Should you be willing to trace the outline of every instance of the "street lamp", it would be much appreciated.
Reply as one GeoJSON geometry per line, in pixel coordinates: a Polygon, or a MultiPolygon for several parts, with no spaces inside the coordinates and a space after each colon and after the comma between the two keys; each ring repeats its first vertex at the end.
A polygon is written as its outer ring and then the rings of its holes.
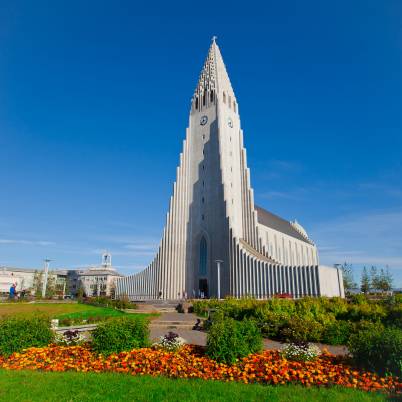
{"type": "Polygon", "coordinates": [[[46,290],[47,286],[48,276],[49,263],[51,260],[46,258],[44,261],[44,277],[42,287],[42,297],[44,298],[46,295],[46,290]]]}
{"type": "Polygon", "coordinates": [[[222,260],[215,260],[215,261],[217,265],[217,298],[220,299],[220,267],[223,262],[222,260]]]}

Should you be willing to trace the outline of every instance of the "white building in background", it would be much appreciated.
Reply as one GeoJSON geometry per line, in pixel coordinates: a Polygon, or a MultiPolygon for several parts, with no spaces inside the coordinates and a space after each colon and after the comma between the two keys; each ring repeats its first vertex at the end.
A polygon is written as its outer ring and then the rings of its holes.
{"type": "MultiPolygon", "coordinates": [[[[6,266],[0,266],[0,294],[8,294],[11,286],[15,283],[17,293],[24,291],[27,294],[35,294],[35,281],[41,282],[43,279],[43,269],[18,268],[6,266]]],[[[51,270],[48,274],[48,284],[52,283],[56,290],[60,295],[64,294],[66,286],[67,270],[51,270]]]]}
{"type": "Polygon", "coordinates": [[[112,265],[111,258],[111,254],[105,252],[102,256],[102,261],[101,265],[88,268],[77,269],[69,271],[69,286],[71,294],[78,295],[81,288],[84,295],[89,297],[96,296],[114,296],[115,290],[116,280],[122,277],[112,265]]]}
{"type": "Polygon", "coordinates": [[[300,224],[283,219],[255,205],[240,120],[239,105],[231,85],[219,48],[213,39],[192,100],[189,123],[184,142],[165,226],[159,248],[151,264],[143,272],[117,280],[117,296],[126,295],[131,299],[177,299],[184,294],[211,297],[231,295],[237,297],[249,295],[260,298],[265,298],[287,293],[295,297],[310,295],[344,296],[341,271],[334,268],[320,268],[317,247],[300,224]],[[218,272],[216,261],[221,261],[218,272]]]}
{"type": "MultiPolygon", "coordinates": [[[[85,296],[110,296],[114,295],[116,280],[122,277],[112,265],[110,252],[102,254],[102,264],[88,268],[66,269],[60,269],[50,270],[48,274],[48,286],[52,286],[55,290],[55,295],[63,296],[67,294],[77,296],[81,288],[85,296]]],[[[8,294],[11,286],[16,283],[17,294],[23,291],[27,294],[35,295],[35,288],[42,289],[42,285],[44,278],[44,269],[17,268],[13,267],[0,266],[0,295],[4,295],[8,294]]]]}

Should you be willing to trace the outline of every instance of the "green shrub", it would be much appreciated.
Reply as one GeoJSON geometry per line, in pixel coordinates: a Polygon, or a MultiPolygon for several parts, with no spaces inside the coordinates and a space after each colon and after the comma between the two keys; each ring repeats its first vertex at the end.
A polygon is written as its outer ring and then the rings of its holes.
{"type": "Polygon", "coordinates": [[[324,329],[322,335],[322,342],[331,345],[343,345],[348,342],[351,331],[351,324],[347,321],[343,321],[339,320],[337,321],[332,321],[324,326],[324,329]]]}
{"type": "MultiPolygon", "coordinates": [[[[232,318],[236,320],[251,319],[255,320],[263,335],[272,339],[287,340],[303,340],[317,342],[323,342],[331,344],[345,344],[353,331],[361,329],[370,322],[375,323],[381,322],[388,327],[396,326],[402,329],[402,307],[401,298],[397,295],[387,299],[377,300],[371,300],[364,295],[351,296],[349,302],[344,299],[323,297],[314,298],[310,297],[294,300],[274,298],[267,300],[258,300],[250,298],[215,300],[198,300],[194,302],[194,311],[199,315],[207,316],[209,309],[217,310],[213,315],[232,318]]],[[[206,322],[207,327],[212,323],[206,322]]]]}
{"type": "Polygon", "coordinates": [[[92,346],[93,350],[106,356],[115,353],[119,353],[123,351],[129,351],[133,349],[145,347],[149,345],[149,324],[148,320],[140,317],[122,317],[108,320],[99,324],[96,329],[92,332],[92,346]]]}
{"type": "Polygon", "coordinates": [[[323,330],[322,324],[315,320],[311,318],[307,317],[300,317],[296,316],[291,318],[288,322],[286,327],[281,330],[281,335],[283,339],[292,342],[305,342],[309,341],[316,342],[320,341],[323,330]]]}
{"type": "Polygon", "coordinates": [[[373,321],[377,321],[381,320],[385,318],[387,314],[385,307],[379,303],[367,302],[366,303],[360,302],[362,303],[350,305],[347,313],[340,317],[347,320],[355,321],[366,320],[373,321]]]}
{"type": "Polygon", "coordinates": [[[264,337],[272,338],[273,339],[280,338],[281,331],[286,327],[290,318],[289,314],[286,312],[282,312],[264,311],[264,313],[257,316],[257,320],[259,324],[262,333],[264,337]]]}
{"type": "Polygon", "coordinates": [[[387,316],[384,321],[388,326],[394,326],[399,328],[402,329],[402,305],[398,304],[399,305],[392,306],[389,310],[387,316]]]}
{"type": "Polygon", "coordinates": [[[0,321],[0,354],[6,356],[30,347],[39,347],[51,344],[54,338],[54,334],[50,327],[49,319],[38,316],[28,318],[20,317],[14,317],[6,318],[0,321]]]}
{"type": "Polygon", "coordinates": [[[261,333],[256,324],[252,321],[247,319],[242,321],[235,321],[234,319],[226,317],[213,322],[208,333],[207,340],[207,354],[213,359],[219,362],[230,364],[234,363],[237,359],[262,350],[262,338],[261,333]]]}
{"type": "Polygon", "coordinates": [[[349,342],[349,350],[352,355],[354,360],[357,365],[366,369],[374,371],[381,375],[388,374],[392,374],[398,376],[402,376],[402,330],[395,328],[385,328],[381,325],[373,326],[369,329],[362,330],[352,335],[349,342]]]}

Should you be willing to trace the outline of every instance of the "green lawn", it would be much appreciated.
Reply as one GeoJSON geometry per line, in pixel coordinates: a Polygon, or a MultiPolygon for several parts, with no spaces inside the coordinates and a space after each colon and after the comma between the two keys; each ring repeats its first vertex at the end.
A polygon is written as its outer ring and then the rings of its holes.
{"type": "Polygon", "coordinates": [[[370,393],[343,388],[306,388],[299,386],[269,386],[196,380],[178,380],[159,377],[139,376],[135,377],[123,374],[104,373],[100,374],[67,372],[63,373],[49,373],[30,371],[12,371],[0,370],[0,400],[15,401],[117,401],[250,401],[283,401],[308,402],[313,401],[334,402],[341,401],[345,402],[386,401],[386,396],[380,394],[370,393]]]}
{"type": "Polygon", "coordinates": [[[85,320],[91,317],[115,317],[124,315],[132,317],[135,316],[148,317],[155,316],[152,314],[129,314],[110,308],[98,307],[90,305],[77,303],[0,303],[0,318],[13,315],[27,316],[37,314],[42,314],[47,315],[51,318],[55,318],[62,319],[67,318],[76,320],[80,319],[85,320]]]}

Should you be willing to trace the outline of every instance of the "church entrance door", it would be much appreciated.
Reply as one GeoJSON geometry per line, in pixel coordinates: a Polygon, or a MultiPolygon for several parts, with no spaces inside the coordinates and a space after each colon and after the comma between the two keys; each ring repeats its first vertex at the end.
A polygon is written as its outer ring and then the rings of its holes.
{"type": "Polygon", "coordinates": [[[201,279],[199,279],[199,284],[200,296],[201,298],[203,294],[204,299],[205,298],[209,298],[208,291],[208,280],[205,278],[201,279]]]}

